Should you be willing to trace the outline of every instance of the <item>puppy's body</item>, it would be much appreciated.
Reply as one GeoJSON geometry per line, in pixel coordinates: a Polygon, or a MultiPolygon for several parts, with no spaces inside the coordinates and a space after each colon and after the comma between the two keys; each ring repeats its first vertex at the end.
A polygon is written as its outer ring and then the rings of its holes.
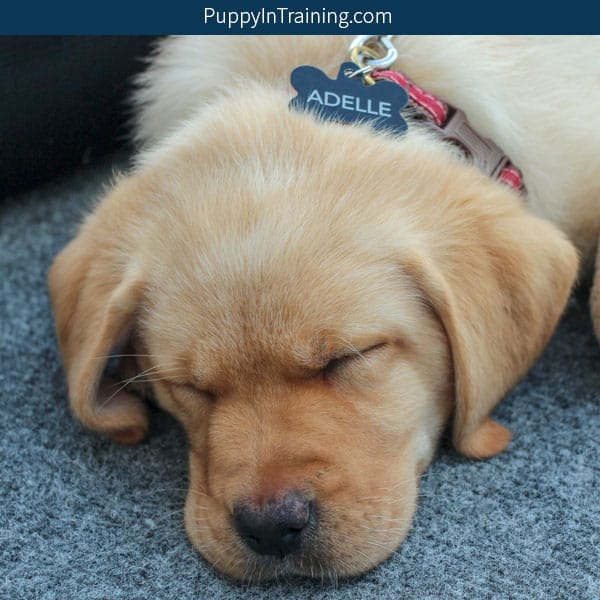
{"type": "Polygon", "coordinates": [[[401,138],[373,132],[369,126],[330,124],[288,109],[290,69],[309,62],[333,76],[344,59],[348,40],[337,38],[176,38],[165,42],[142,81],[138,138],[147,145],[131,175],[119,182],[52,266],[50,285],[73,410],[86,425],[129,443],[143,438],[148,421],[141,401],[124,389],[110,388],[100,360],[126,334],[135,350],[138,373],[151,378],[158,402],[182,421],[190,440],[190,492],[186,506],[186,526],[193,544],[221,570],[244,579],[290,574],[358,574],[391,554],[410,528],[420,473],[428,466],[451,412],[454,445],[466,455],[486,458],[508,445],[510,432],[489,418],[490,411],[531,365],[550,336],[568,298],[578,267],[576,251],[553,223],[574,239],[585,258],[592,256],[598,234],[598,142],[585,120],[595,118],[587,100],[575,111],[561,105],[570,95],[554,81],[569,76],[571,84],[594,94],[592,62],[596,40],[399,38],[400,66],[416,82],[466,111],[475,128],[501,145],[523,172],[529,196],[522,198],[481,174],[454,150],[417,125],[401,138]]]}
{"type": "MultiPolygon", "coordinates": [[[[420,86],[466,112],[471,123],[480,134],[495,141],[522,171],[527,187],[526,204],[533,213],[552,222],[564,231],[578,248],[585,264],[593,260],[600,232],[600,143],[597,108],[600,104],[600,37],[456,36],[397,36],[394,41],[399,53],[398,62],[390,68],[401,70],[420,86]]],[[[271,83],[288,93],[291,69],[301,64],[313,64],[334,78],[341,63],[348,60],[347,48],[352,38],[328,36],[289,37],[228,37],[221,38],[182,37],[169,40],[142,79],[143,87],[136,96],[139,105],[137,135],[139,140],[148,143],[161,138],[183,120],[191,119],[206,103],[233,89],[242,96],[247,80],[271,83]]]]}

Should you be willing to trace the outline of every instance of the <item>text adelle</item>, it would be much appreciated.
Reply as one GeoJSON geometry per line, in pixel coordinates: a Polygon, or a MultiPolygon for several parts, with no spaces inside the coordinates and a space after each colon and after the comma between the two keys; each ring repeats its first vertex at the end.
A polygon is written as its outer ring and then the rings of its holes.
{"type": "Polygon", "coordinates": [[[392,116],[390,102],[376,101],[346,94],[341,95],[328,91],[322,93],[317,89],[313,89],[307,98],[306,103],[317,103],[323,106],[332,107],[339,107],[344,110],[379,116],[389,118],[392,116]]]}

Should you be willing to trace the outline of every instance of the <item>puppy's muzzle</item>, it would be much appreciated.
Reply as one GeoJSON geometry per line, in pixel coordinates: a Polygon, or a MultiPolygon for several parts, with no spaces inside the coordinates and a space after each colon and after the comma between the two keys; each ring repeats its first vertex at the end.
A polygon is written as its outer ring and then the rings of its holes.
{"type": "Polygon", "coordinates": [[[306,498],[302,492],[294,490],[277,499],[270,499],[265,503],[261,505],[248,500],[237,504],[233,511],[234,525],[239,536],[248,547],[258,554],[275,556],[283,558],[289,554],[300,551],[307,545],[310,535],[317,527],[317,518],[314,503],[306,498]]]}

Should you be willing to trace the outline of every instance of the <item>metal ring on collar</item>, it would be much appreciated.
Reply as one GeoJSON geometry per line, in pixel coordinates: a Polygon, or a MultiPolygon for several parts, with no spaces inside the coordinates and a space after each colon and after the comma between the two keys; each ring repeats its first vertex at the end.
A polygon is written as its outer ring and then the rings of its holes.
{"type": "Polygon", "coordinates": [[[378,36],[372,35],[363,35],[355,37],[348,49],[351,53],[357,47],[365,46],[374,39],[379,44],[387,51],[386,55],[380,58],[374,58],[365,60],[365,63],[373,69],[380,68],[386,68],[392,65],[398,58],[398,52],[392,42],[393,35],[378,36]]]}

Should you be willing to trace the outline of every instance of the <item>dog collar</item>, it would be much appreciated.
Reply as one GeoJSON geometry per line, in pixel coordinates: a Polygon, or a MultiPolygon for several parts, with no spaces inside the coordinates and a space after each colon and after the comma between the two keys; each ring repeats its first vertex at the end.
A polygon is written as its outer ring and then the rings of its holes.
{"type": "Polygon", "coordinates": [[[389,69],[399,54],[391,42],[391,36],[358,36],[350,46],[351,62],[342,64],[336,79],[330,79],[319,69],[307,65],[295,68],[291,76],[291,82],[298,94],[290,103],[290,107],[317,111],[322,118],[344,122],[369,121],[376,128],[383,128],[394,133],[403,134],[409,126],[400,114],[407,105],[411,107],[417,118],[425,123],[443,139],[457,145],[471,161],[486,175],[507,185],[520,193],[524,192],[522,173],[493,141],[479,135],[470,124],[464,112],[420,88],[405,75],[389,69]],[[378,51],[382,47],[387,52],[381,56],[378,51]]]}
{"type": "Polygon", "coordinates": [[[519,192],[523,191],[523,180],[521,171],[513,165],[508,157],[493,141],[483,137],[474,130],[463,111],[452,106],[419,87],[406,76],[398,71],[384,70],[374,70],[371,74],[375,81],[391,81],[399,85],[407,91],[410,103],[417,111],[421,117],[427,119],[429,125],[445,139],[458,145],[480,170],[492,178],[497,179],[519,192]]]}

